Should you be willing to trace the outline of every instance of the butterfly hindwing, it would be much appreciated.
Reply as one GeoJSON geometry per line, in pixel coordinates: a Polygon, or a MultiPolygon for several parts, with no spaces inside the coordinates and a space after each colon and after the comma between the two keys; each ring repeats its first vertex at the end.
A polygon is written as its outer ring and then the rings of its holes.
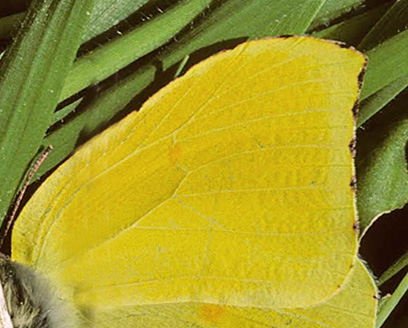
{"type": "Polygon", "coordinates": [[[276,327],[299,328],[320,328],[324,327],[337,328],[374,328],[377,300],[375,283],[367,270],[359,260],[356,264],[343,288],[326,302],[308,308],[286,309],[278,309],[243,307],[235,307],[223,305],[196,303],[160,304],[124,307],[113,311],[108,307],[97,313],[95,320],[99,327],[111,328],[113,322],[120,327],[147,327],[151,328],[176,327],[189,327],[212,328],[229,327],[252,328],[276,327]]]}

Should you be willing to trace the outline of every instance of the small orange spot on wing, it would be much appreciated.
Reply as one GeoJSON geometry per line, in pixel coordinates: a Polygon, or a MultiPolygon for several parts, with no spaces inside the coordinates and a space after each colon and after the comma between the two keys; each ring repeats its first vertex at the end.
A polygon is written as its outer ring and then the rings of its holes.
{"type": "Polygon", "coordinates": [[[222,319],[224,316],[227,310],[228,309],[224,306],[217,305],[213,304],[202,304],[199,309],[199,314],[201,318],[209,322],[215,323],[222,319]]]}
{"type": "Polygon", "coordinates": [[[178,163],[180,159],[182,154],[182,150],[180,146],[179,145],[175,145],[170,148],[169,156],[172,163],[178,163]]]}

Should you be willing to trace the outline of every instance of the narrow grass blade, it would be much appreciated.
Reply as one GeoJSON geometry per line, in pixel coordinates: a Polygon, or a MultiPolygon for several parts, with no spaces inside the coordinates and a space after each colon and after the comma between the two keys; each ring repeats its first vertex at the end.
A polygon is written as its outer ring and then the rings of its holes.
{"type": "Polygon", "coordinates": [[[367,121],[382,109],[408,86],[408,75],[405,75],[392,82],[379,91],[367,98],[361,102],[360,107],[357,123],[357,126],[360,127],[367,121]]]}
{"type": "Polygon", "coordinates": [[[177,78],[182,75],[182,73],[187,64],[188,61],[190,57],[189,55],[188,55],[183,58],[183,59],[180,63],[178,68],[177,69],[177,70],[174,75],[174,78],[177,78]]]}
{"type": "Polygon", "coordinates": [[[362,92],[361,99],[365,99],[372,95],[394,81],[403,76],[408,74],[408,61],[405,59],[408,58],[408,30],[406,30],[389,39],[377,47],[369,51],[367,55],[369,59],[362,92]]]}
{"type": "Polygon", "coordinates": [[[5,55],[0,71],[0,162],[0,218],[4,217],[20,184],[26,170],[31,161],[38,151],[45,133],[50,123],[62,89],[65,78],[75,57],[84,30],[92,10],[93,1],[89,0],[38,0],[33,2],[21,30],[12,46],[5,55]]]}
{"type": "Polygon", "coordinates": [[[189,23],[207,7],[211,2],[211,0],[183,0],[173,7],[168,9],[165,13],[156,16],[132,31],[108,43],[94,51],[86,55],[79,58],[75,63],[66,80],[60,101],[64,100],[85,88],[91,85],[96,84],[143,56],[159,47],[168,41],[189,23]]]}
{"type": "Polygon", "coordinates": [[[320,26],[329,26],[330,23],[338,19],[348,12],[350,12],[364,4],[365,0],[327,0],[315,18],[313,22],[310,27],[310,31],[320,26]]]}
{"type": "MultiPolygon", "coordinates": [[[[408,44],[406,32],[400,39],[397,46],[391,46],[392,39],[391,38],[407,28],[408,24],[408,0],[397,0],[390,8],[364,38],[358,47],[362,51],[376,47],[378,48],[368,55],[371,56],[370,60],[375,62],[370,64],[372,69],[380,61],[384,63],[389,62],[389,66],[378,69],[376,67],[377,73],[372,73],[370,69],[367,79],[368,85],[373,84],[383,84],[383,79],[389,83],[366,99],[362,102],[358,122],[358,126],[360,126],[373,116],[408,86],[408,69],[404,62],[406,60],[399,56],[400,63],[397,62],[391,63],[391,59],[398,56],[400,49],[407,55],[408,44]],[[380,44],[389,39],[391,40],[383,46],[380,44]],[[398,71],[399,68],[406,73],[401,75],[398,71]],[[394,81],[390,81],[390,79],[397,77],[394,81]],[[385,51],[380,49],[384,47],[385,51]],[[391,51],[397,51],[395,54],[391,51]]],[[[364,93],[362,97],[366,97],[364,93]]]]}
{"type": "Polygon", "coordinates": [[[369,62],[363,90],[361,112],[358,124],[361,125],[366,122],[358,132],[357,173],[358,186],[357,191],[357,202],[361,224],[365,230],[376,218],[383,214],[402,207],[408,202],[408,174],[406,160],[406,143],[408,139],[408,124],[406,112],[406,102],[407,98],[404,93],[398,96],[394,102],[386,106],[394,98],[405,89],[408,84],[408,67],[406,59],[408,54],[408,29],[394,36],[368,52],[369,62]]]}
{"type": "Polygon", "coordinates": [[[375,25],[378,20],[385,12],[389,6],[388,4],[384,4],[373,9],[368,10],[361,14],[324,29],[317,32],[311,34],[316,37],[328,39],[341,41],[354,46],[358,45],[359,43],[364,37],[369,30],[375,25]]]}
{"type": "MultiPolygon", "coordinates": [[[[95,0],[95,5],[87,29],[82,38],[82,43],[86,42],[111,28],[134,13],[150,0],[95,0]]],[[[0,18],[0,38],[10,38],[20,25],[26,13],[24,12],[21,12],[0,18]]],[[[3,13],[0,6],[0,13],[3,13]]]]}
{"type": "Polygon", "coordinates": [[[407,252],[400,258],[395,262],[382,274],[378,280],[378,283],[380,286],[386,282],[397,274],[408,266],[408,252],[407,252]]]}
{"type": "Polygon", "coordinates": [[[406,143],[408,139],[408,116],[406,112],[406,104],[407,98],[404,94],[404,97],[399,97],[392,105],[386,108],[379,114],[372,118],[363,128],[358,130],[357,157],[357,202],[360,224],[363,230],[367,228],[376,218],[383,214],[404,206],[408,201],[408,172],[405,158],[406,154],[406,143]]]}
{"type": "Polygon", "coordinates": [[[81,41],[85,42],[104,32],[128,17],[129,16],[134,13],[150,0],[95,0],[95,5],[90,19],[89,26],[84,35],[81,41]]]}
{"type": "Polygon", "coordinates": [[[55,112],[52,118],[51,126],[52,125],[58,123],[59,121],[63,121],[68,115],[76,110],[83,100],[83,98],[81,98],[77,100],[59,110],[55,112]]]}
{"type": "Polygon", "coordinates": [[[378,328],[382,327],[384,323],[389,316],[395,308],[399,303],[408,290],[408,273],[407,273],[394,292],[381,307],[379,312],[377,316],[376,327],[377,328],[378,328]]]}
{"type": "Polygon", "coordinates": [[[358,47],[361,50],[366,51],[375,47],[379,45],[393,36],[405,30],[408,26],[408,0],[397,0],[391,7],[382,17],[364,38],[358,47]]]}

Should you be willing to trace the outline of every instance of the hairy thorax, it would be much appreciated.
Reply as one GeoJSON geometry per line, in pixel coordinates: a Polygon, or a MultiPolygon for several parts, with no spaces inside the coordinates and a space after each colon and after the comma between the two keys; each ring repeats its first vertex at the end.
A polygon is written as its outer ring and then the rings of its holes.
{"type": "Polygon", "coordinates": [[[74,313],[64,301],[59,297],[54,289],[42,275],[25,266],[15,262],[10,261],[6,256],[0,254],[0,279],[3,292],[3,303],[6,308],[2,308],[2,326],[6,328],[73,328],[78,326],[74,313]],[[11,325],[4,322],[7,315],[11,320],[11,325]]]}

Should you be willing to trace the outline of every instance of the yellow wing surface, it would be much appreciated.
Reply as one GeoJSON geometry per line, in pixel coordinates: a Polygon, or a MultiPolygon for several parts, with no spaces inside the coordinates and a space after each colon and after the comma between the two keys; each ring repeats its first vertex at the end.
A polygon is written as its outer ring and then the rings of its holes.
{"type": "Polygon", "coordinates": [[[44,272],[79,305],[91,309],[166,303],[201,302],[235,306],[289,308],[309,306],[326,299],[340,288],[351,268],[357,249],[357,233],[353,228],[356,218],[353,190],[350,186],[353,176],[353,160],[349,150],[354,131],[352,110],[359,93],[358,77],[366,60],[361,54],[330,42],[306,37],[289,37],[252,41],[216,55],[195,66],[184,76],[169,84],[145,103],[143,107],[89,142],[47,179],[22,211],[13,231],[12,258],[44,272]]]}
{"type": "Polygon", "coordinates": [[[232,307],[221,305],[193,303],[174,304],[159,304],[129,307],[125,307],[116,312],[111,309],[104,309],[94,318],[99,328],[111,328],[113,322],[119,327],[138,327],[161,328],[188,327],[211,328],[279,328],[283,327],[290,328],[373,328],[375,323],[377,301],[375,283],[361,262],[357,261],[348,281],[340,291],[326,302],[309,308],[287,309],[276,309],[241,307],[232,307]]]}

